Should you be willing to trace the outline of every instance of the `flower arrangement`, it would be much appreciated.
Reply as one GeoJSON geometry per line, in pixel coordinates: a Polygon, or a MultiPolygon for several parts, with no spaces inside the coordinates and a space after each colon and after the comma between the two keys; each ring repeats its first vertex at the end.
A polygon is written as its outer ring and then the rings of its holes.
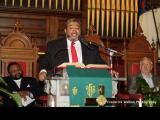
{"type": "MultiPolygon", "coordinates": [[[[2,93],[9,96],[9,99],[12,99],[17,105],[17,107],[22,107],[21,98],[19,94],[17,93],[19,92],[15,92],[13,93],[8,89],[8,85],[0,75],[0,93],[2,93]]],[[[1,106],[4,106],[2,104],[4,103],[2,103],[1,106]]]]}
{"type": "Polygon", "coordinates": [[[149,107],[160,107],[160,93],[159,89],[154,88],[150,88],[148,84],[146,82],[142,77],[138,77],[136,78],[137,88],[137,93],[141,93],[144,97],[144,106],[149,107]]]}

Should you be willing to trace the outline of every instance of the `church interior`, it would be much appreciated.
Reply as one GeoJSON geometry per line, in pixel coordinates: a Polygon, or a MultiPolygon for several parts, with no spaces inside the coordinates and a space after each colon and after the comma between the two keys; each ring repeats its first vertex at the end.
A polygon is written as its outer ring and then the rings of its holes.
{"type": "MultiPolygon", "coordinates": [[[[7,76],[7,66],[11,61],[16,61],[22,65],[24,72],[25,76],[37,77],[39,70],[39,61],[46,51],[48,42],[56,39],[65,36],[64,28],[66,20],[70,18],[76,18],[81,21],[82,35],[88,42],[92,41],[98,45],[99,44],[103,43],[104,48],[110,48],[118,52],[112,56],[113,63],[113,68],[119,73],[119,77],[122,78],[127,79],[128,75],[135,74],[139,71],[139,63],[140,59],[146,56],[152,59],[153,65],[153,74],[160,75],[160,0],[138,0],[0,0],[0,76],[7,76]]],[[[110,54],[106,52],[103,48],[99,48],[99,51],[103,60],[105,61],[107,65],[111,64],[110,58],[110,54]]],[[[123,92],[126,88],[127,80],[125,81],[119,82],[119,91],[123,92]]]]}

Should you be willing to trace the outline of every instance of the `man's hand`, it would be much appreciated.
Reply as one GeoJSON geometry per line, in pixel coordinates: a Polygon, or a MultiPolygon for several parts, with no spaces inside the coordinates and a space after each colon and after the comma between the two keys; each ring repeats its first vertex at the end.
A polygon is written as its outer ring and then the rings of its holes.
{"type": "Polygon", "coordinates": [[[119,73],[114,70],[113,71],[112,69],[111,74],[114,78],[114,75],[117,79],[119,77],[119,73]]]}
{"type": "Polygon", "coordinates": [[[46,79],[47,75],[47,73],[45,72],[40,72],[38,77],[39,77],[40,82],[41,81],[44,81],[46,79]]]}
{"type": "Polygon", "coordinates": [[[23,97],[25,101],[26,100],[26,96],[29,96],[29,91],[19,91],[18,93],[19,93],[22,99],[23,97]]]}

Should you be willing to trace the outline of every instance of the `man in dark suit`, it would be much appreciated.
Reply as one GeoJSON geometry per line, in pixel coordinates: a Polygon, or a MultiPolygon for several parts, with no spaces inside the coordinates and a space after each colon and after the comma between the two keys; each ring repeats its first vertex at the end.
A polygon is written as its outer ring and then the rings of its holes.
{"type": "Polygon", "coordinates": [[[152,73],[153,64],[150,58],[144,57],[140,62],[140,69],[141,73],[140,73],[137,75],[136,75],[129,77],[128,82],[128,92],[131,94],[140,93],[142,94],[146,94],[150,92],[154,92],[159,91],[160,83],[160,77],[158,76],[154,76],[152,73]]]}
{"type": "Polygon", "coordinates": [[[4,80],[7,84],[7,89],[11,92],[18,92],[21,97],[24,101],[28,99],[26,98],[31,98],[30,100],[34,101],[38,99],[39,97],[44,95],[43,89],[40,87],[36,79],[32,77],[23,77],[23,72],[21,67],[18,63],[14,62],[13,62],[8,65],[7,69],[9,76],[3,78],[4,80]]]}
{"type": "Polygon", "coordinates": [[[44,57],[41,59],[40,64],[40,69],[39,78],[41,81],[45,80],[46,76],[47,76],[47,72],[53,69],[59,65],[65,62],[69,62],[71,63],[76,62],[86,64],[84,65],[91,64],[104,64],[104,62],[101,58],[98,51],[98,47],[90,44],[88,43],[84,40],[80,39],[81,29],[81,24],[79,20],[72,18],[74,19],[69,19],[66,24],[66,30],[65,28],[66,38],[60,39],[53,41],[49,42],[47,47],[47,51],[44,57]],[[76,53],[74,52],[75,50],[76,52],[76,53]]]}

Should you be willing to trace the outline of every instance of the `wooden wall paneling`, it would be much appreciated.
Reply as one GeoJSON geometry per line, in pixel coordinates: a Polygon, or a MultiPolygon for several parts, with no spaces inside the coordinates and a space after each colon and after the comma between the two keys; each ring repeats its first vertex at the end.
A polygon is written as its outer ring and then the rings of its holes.
{"type": "Polygon", "coordinates": [[[88,9],[87,8],[88,4],[88,0],[82,0],[82,34],[85,35],[87,34],[87,20],[88,12],[87,14],[88,9]]]}
{"type": "MultiPolygon", "coordinates": [[[[102,38],[102,40],[106,48],[110,48],[122,53],[124,48],[124,43],[125,39],[121,38],[122,39],[112,38],[102,38]]],[[[123,58],[123,56],[120,56],[116,54],[115,55],[113,58],[113,66],[114,70],[118,71],[120,75],[120,77],[124,77],[125,76],[125,72],[124,65],[125,64],[123,58]]]]}
{"type": "Polygon", "coordinates": [[[57,38],[58,38],[58,29],[59,27],[58,22],[58,18],[55,16],[49,16],[47,19],[47,25],[46,23],[47,28],[47,32],[49,39],[48,37],[48,41],[53,40],[57,38]]]}
{"type": "Polygon", "coordinates": [[[2,77],[7,75],[7,70],[6,70],[8,63],[12,61],[23,62],[26,64],[26,75],[28,76],[32,76],[36,77],[37,72],[36,69],[37,62],[38,56],[38,48],[34,46],[33,48],[31,41],[27,35],[19,31],[19,25],[17,21],[16,26],[16,30],[15,28],[14,32],[8,33],[10,34],[1,41],[2,45],[0,48],[0,55],[1,63],[2,65],[0,69],[2,77]]]}
{"type": "Polygon", "coordinates": [[[67,18],[65,18],[59,17],[58,20],[58,26],[59,24],[58,31],[58,36],[66,37],[65,36],[65,31],[64,33],[65,25],[65,24],[67,20],[67,18]]]}
{"type": "Polygon", "coordinates": [[[129,63],[130,65],[134,63],[139,63],[142,58],[144,57],[148,57],[152,60],[153,64],[153,73],[156,74],[156,66],[158,61],[158,57],[157,50],[150,45],[146,39],[146,37],[142,34],[143,35],[137,34],[130,40],[130,41],[126,48],[125,52],[124,53],[124,59],[126,64],[125,67],[127,74],[127,76],[132,74],[131,72],[131,68],[128,67],[129,63]]]}
{"type": "Polygon", "coordinates": [[[45,40],[47,36],[46,29],[46,16],[31,15],[21,14],[13,13],[15,14],[7,13],[0,13],[0,31],[1,35],[3,38],[8,35],[11,31],[13,31],[14,26],[17,20],[19,20],[21,25],[22,31],[26,33],[31,39],[31,40],[34,44],[38,43],[39,45],[39,41],[43,40],[41,39],[45,40]]]}

